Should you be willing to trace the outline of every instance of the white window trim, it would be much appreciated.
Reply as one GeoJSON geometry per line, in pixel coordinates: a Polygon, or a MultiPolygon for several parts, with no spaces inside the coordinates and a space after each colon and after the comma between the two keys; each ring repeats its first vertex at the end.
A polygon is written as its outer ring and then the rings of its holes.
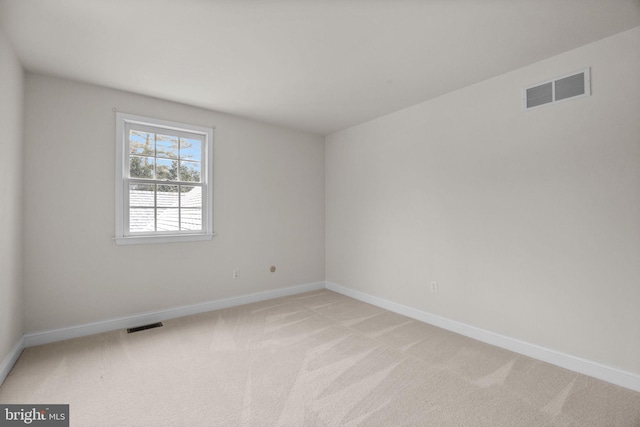
{"type": "Polygon", "coordinates": [[[115,211],[116,229],[115,242],[120,245],[164,243],[211,240],[215,234],[213,230],[213,143],[213,128],[192,125],[124,113],[116,112],[116,134],[115,211]],[[127,235],[125,228],[125,217],[128,213],[128,205],[123,198],[129,193],[125,187],[128,171],[125,167],[127,160],[128,153],[125,149],[127,136],[125,131],[127,123],[152,126],[158,128],[163,128],[175,131],[184,131],[202,135],[205,141],[203,157],[201,177],[204,189],[203,194],[203,230],[196,232],[181,232],[165,233],[157,232],[153,234],[139,235],[127,235]]]}

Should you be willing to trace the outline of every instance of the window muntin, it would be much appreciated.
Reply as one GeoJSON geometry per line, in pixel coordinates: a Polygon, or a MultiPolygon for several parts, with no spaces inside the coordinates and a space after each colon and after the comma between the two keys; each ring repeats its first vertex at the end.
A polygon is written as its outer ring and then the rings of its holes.
{"type": "Polygon", "coordinates": [[[212,129],[117,113],[118,146],[117,181],[116,185],[117,201],[116,241],[120,244],[147,243],[155,241],[200,240],[204,237],[211,238],[212,230],[210,154],[212,145],[212,129]]]}

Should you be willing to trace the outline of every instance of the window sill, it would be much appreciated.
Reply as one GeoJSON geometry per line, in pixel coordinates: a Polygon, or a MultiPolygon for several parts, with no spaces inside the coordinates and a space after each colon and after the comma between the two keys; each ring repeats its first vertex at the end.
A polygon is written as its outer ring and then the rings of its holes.
{"type": "Polygon", "coordinates": [[[211,240],[216,234],[193,234],[189,235],[185,234],[186,235],[171,235],[149,236],[138,236],[118,237],[114,238],[117,245],[126,245],[147,244],[170,243],[201,241],[211,240]]]}

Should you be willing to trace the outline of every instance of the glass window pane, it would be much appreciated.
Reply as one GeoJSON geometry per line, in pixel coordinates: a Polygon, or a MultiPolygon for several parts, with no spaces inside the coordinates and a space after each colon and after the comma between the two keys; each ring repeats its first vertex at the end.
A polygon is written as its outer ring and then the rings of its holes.
{"type": "Polygon", "coordinates": [[[179,208],[159,208],[157,215],[157,231],[179,231],[179,208]]]}
{"type": "Polygon", "coordinates": [[[156,196],[157,204],[158,207],[178,207],[178,200],[179,194],[177,185],[158,185],[156,196]]]}
{"type": "Polygon", "coordinates": [[[184,161],[180,160],[180,180],[190,182],[201,182],[201,176],[200,174],[201,170],[201,166],[200,162],[190,161],[184,161]]]}
{"type": "Polygon", "coordinates": [[[198,230],[202,230],[202,209],[183,208],[181,211],[181,230],[192,230],[190,231],[198,230]]]}
{"type": "Polygon", "coordinates": [[[168,159],[156,158],[156,175],[157,179],[162,180],[171,180],[175,181],[177,178],[177,161],[168,159]]]}
{"type": "Polygon", "coordinates": [[[130,154],[138,154],[150,156],[154,156],[154,134],[152,133],[135,130],[130,130],[129,139],[129,150],[130,154]]]}
{"type": "Polygon", "coordinates": [[[129,228],[131,233],[140,232],[146,232],[155,231],[155,218],[154,214],[155,210],[154,208],[132,208],[128,211],[130,212],[129,221],[129,228]]]}
{"type": "Polygon", "coordinates": [[[179,138],[176,136],[172,136],[157,134],[156,141],[156,156],[159,157],[178,158],[178,152],[179,138]]]}
{"type": "Polygon", "coordinates": [[[198,208],[202,207],[202,187],[196,186],[185,186],[181,186],[181,191],[180,195],[181,199],[181,207],[196,207],[198,208]]]}
{"type": "Polygon", "coordinates": [[[151,157],[132,156],[130,158],[130,172],[129,174],[131,178],[147,178],[154,179],[154,167],[155,159],[151,157]]]}
{"type": "Polygon", "coordinates": [[[129,199],[129,205],[132,207],[151,207],[155,206],[155,185],[151,184],[130,184],[129,199]]]}
{"type": "Polygon", "coordinates": [[[201,161],[202,143],[200,139],[194,139],[180,138],[180,159],[188,159],[192,160],[201,161]]]}

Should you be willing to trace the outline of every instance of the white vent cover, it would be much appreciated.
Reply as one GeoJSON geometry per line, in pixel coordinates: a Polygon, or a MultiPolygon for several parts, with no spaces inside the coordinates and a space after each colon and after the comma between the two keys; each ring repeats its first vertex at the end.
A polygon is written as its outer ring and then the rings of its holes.
{"type": "Polygon", "coordinates": [[[555,79],[533,85],[523,89],[523,110],[528,110],[545,105],[552,104],[562,101],[590,95],[590,67],[586,69],[566,75],[560,77],[555,79]]]}

